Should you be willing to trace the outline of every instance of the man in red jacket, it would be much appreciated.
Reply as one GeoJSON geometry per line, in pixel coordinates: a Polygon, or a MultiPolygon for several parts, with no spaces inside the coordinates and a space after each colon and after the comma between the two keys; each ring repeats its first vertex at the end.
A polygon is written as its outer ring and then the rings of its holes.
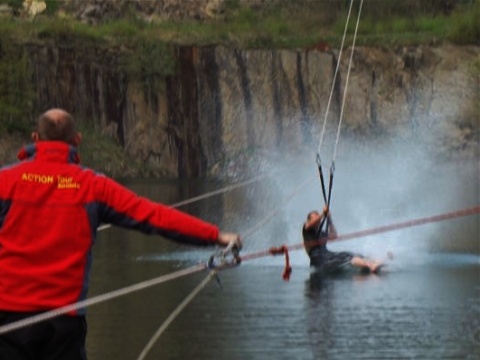
{"type": "MultiPolygon", "coordinates": [[[[232,243],[241,248],[241,241],[238,234],[221,232],[216,226],[174,209],[138,196],[113,180],[77,164],[79,160],[76,150],[81,141],[81,134],[76,131],[75,122],[71,115],[60,109],[51,109],[38,118],[37,131],[32,134],[33,143],[23,148],[19,154],[20,162],[0,169],[0,326],[26,318],[36,314],[86,300],[93,245],[96,239],[97,227],[103,222],[193,244],[226,246],[232,243]]],[[[84,309],[80,309],[74,314],[69,314],[10,332],[0,336],[0,360],[30,359],[43,360],[86,360],[85,348],[86,326],[84,309]]]]}

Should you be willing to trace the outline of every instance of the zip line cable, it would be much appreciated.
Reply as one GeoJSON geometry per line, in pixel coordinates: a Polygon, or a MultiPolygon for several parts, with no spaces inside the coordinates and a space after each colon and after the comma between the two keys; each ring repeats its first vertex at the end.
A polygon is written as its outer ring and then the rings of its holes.
{"type": "MultiPolygon", "coordinates": [[[[437,215],[415,219],[383,226],[376,227],[355,232],[348,233],[343,235],[339,235],[335,238],[330,238],[329,241],[334,241],[332,242],[350,240],[356,238],[365,237],[412,227],[423,225],[430,223],[438,222],[456,218],[464,217],[477,214],[480,214],[480,206],[475,206],[473,207],[454,211],[437,215]]],[[[267,255],[271,255],[271,251],[261,251],[245,255],[240,258],[242,262],[251,260],[263,257],[267,255]]],[[[287,250],[297,250],[303,248],[304,246],[303,242],[293,245],[287,246],[287,250]]]]}
{"type": "Polygon", "coordinates": [[[155,333],[140,354],[137,360],[143,360],[158,339],[164,332],[173,321],[183,310],[195,297],[209,282],[212,278],[216,276],[217,272],[216,270],[212,270],[202,281],[177,307],[165,321],[155,333]]]}
{"type": "MultiPolygon", "coordinates": [[[[138,291],[178,278],[205,270],[207,267],[205,263],[201,263],[191,267],[123,288],[79,302],[56,309],[39,314],[35,316],[5,325],[0,327],[0,335],[56,317],[79,309],[84,308],[138,291]]],[[[334,241],[350,240],[355,238],[364,237],[421,225],[477,214],[480,214],[480,206],[477,206],[438,215],[411,220],[350,233],[343,235],[339,235],[334,241]]],[[[241,262],[249,261],[263,257],[272,255],[271,250],[265,250],[248,254],[241,257],[241,262]]],[[[289,250],[295,250],[303,248],[303,242],[285,247],[289,250]]]]}
{"type": "MultiPolygon", "coordinates": [[[[332,158],[332,164],[330,168],[330,177],[329,186],[330,190],[327,197],[322,167],[322,162],[320,154],[326,127],[329,112],[334,91],[343,53],[344,46],[351,14],[353,6],[354,0],[351,0],[343,34],[338,58],[337,59],[334,75],[325,113],[322,129],[317,150],[317,155],[316,159],[318,168],[324,202],[329,206],[331,195],[331,191],[333,179],[334,165],[332,158]]],[[[323,220],[319,228],[319,232],[322,230],[325,220],[323,220]]],[[[340,130],[340,126],[337,130],[337,141],[335,147],[338,143],[338,134],[340,130]]],[[[347,83],[345,88],[344,99],[346,95],[347,83]]],[[[341,115],[342,117],[344,103],[343,101],[341,115]]],[[[357,26],[359,21],[360,16],[357,17],[357,26]]],[[[328,220],[327,222],[327,230],[328,228],[328,220]]],[[[352,54],[354,49],[352,48],[352,54]]]]}
{"type": "MultiPolygon", "coordinates": [[[[210,197],[228,192],[262,180],[266,180],[284,172],[290,172],[290,169],[285,171],[279,171],[268,174],[261,175],[241,182],[225,186],[225,187],[197,196],[168,205],[171,207],[176,208],[202,200],[206,199],[210,197]]],[[[104,224],[97,227],[97,231],[102,231],[113,226],[110,224],[104,224]]]]}
{"type": "Polygon", "coordinates": [[[271,211],[269,211],[269,214],[259,221],[255,226],[244,232],[245,235],[242,237],[245,238],[249,237],[252,235],[261,227],[267,223],[272,219],[273,219],[276,214],[285,207],[285,205],[298,195],[303,188],[304,188],[306,184],[314,180],[314,177],[308,178],[298,186],[294,190],[294,191],[287,196],[278,206],[271,211]]]}
{"type": "MultiPolygon", "coordinates": [[[[352,46],[349,63],[345,85],[344,93],[342,103],[337,132],[337,135],[335,143],[334,150],[332,157],[332,167],[336,159],[337,150],[340,136],[341,129],[341,125],[343,120],[343,116],[349,79],[351,70],[351,66],[353,61],[353,57],[357,35],[363,4],[363,0],[361,0],[359,7],[357,20],[354,34],[352,46]]],[[[353,3],[353,0],[350,2],[353,3]]]]}
{"type": "MultiPolygon", "coordinates": [[[[195,202],[201,200],[220,194],[225,193],[230,191],[253,183],[262,180],[264,180],[276,174],[271,174],[269,175],[264,175],[260,176],[241,182],[226,186],[222,188],[185,200],[169,205],[171,207],[175,208],[180,207],[184,205],[190,204],[195,202]]],[[[98,227],[96,230],[101,231],[111,227],[111,224],[105,224],[98,227]]]]}
{"type": "Polygon", "coordinates": [[[62,315],[84,308],[135,292],[184,276],[204,270],[207,266],[204,264],[199,264],[188,268],[184,269],[165,275],[129,286],[82,301],[39,314],[22,320],[5,325],[0,327],[0,335],[9,332],[47,320],[62,315]]]}
{"type": "MultiPolygon", "coordinates": [[[[328,105],[325,117],[320,141],[317,152],[317,158],[316,158],[321,184],[322,192],[326,208],[329,209],[331,200],[333,181],[333,175],[335,168],[335,163],[343,118],[345,103],[347,95],[348,85],[351,70],[351,66],[353,62],[353,56],[355,48],[357,34],[360,21],[363,4],[363,0],[361,0],[358,12],[348,67],[344,90],[341,107],[340,108],[340,113],[331,163],[328,190],[328,195],[325,186],[325,182],[322,167],[322,163],[320,153],[320,149],[326,124],[328,112],[330,104],[330,100],[333,93],[336,78],[341,60],[341,55],[338,59],[328,105]]],[[[330,220],[328,216],[324,216],[319,225],[316,236],[319,237],[323,230],[325,224],[325,233],[328,234],[330,220]]],[[[351,0],[349,11],[342,40],[342,50],[344,44],[350,16],[354,0],[351,0]]]]}
{"type": "Polygon", "coordinates": [[[342,39],[339,54],[337,61],[331,88],[329,98],[327,104],[321,133],[319,143],[317,149],[317,154],[320,154],[321,147],[323,140],[324,135],[326,128],[326,124],[333,94],[340,65],[343,52],[344,45],[350,17],[353,5],[353,0],[351,0],[349,9],[342,39]]]}

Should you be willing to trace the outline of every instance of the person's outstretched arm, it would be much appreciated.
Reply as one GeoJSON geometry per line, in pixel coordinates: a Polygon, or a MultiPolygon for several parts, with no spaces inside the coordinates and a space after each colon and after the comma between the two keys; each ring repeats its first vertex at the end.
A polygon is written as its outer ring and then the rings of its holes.
{"type": "Polygon", "coordinates": [[[96,192],[96,200],[99,204],[98,222],[109,223],[122,227],[137,230],[147,234],[157,234],[176,241],[197,245],[213,245],[228,246],[232,241],[237,243],[237,247],[241,247],[241,240],[238,234],[230,232],[221,232],[217,226],[181,211],[139,196],[110,178],[98,175],[97,179],[96,192]]]}

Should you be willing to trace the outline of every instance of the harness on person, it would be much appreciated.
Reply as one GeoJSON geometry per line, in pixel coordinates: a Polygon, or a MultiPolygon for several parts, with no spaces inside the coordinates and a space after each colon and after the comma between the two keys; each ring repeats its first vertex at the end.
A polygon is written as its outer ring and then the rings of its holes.
{"type": "MultiPolygon", "coordinates": [[[[328,188],[328,194],[326,190],[324,175],[323,174],[321,158],[319,153],[317,153],[316,161],[317,163],[318,169],[321,185],[323,198],[326,206],[328,210],[329,209],[331,198],[333,183],[334,172],[335,168],[334,162],[333,160],[330,169],[328,188]]],[[[330,222],[328,216],[324,216],[321,222],[317,231],[316,238],[318,239],[323,232],[328,238],[328,234],[330,222]]]]}

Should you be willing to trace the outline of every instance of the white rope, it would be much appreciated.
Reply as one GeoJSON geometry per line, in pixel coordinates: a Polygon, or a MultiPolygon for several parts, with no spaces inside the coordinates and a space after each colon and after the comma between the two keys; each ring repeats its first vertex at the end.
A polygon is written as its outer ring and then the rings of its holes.
{"type": "Polygon", "coordinates": [[[305,188],[305,185],[309,182],[313,181],[317,177],[312,177],[307,179],[294,189],[294,191],[284,198],[284,201],[279,204],[276,208],[270,210],[267,216],[260,220],[255,226],[248,230],[244,232],[243,238],[246,238],[250,236],[258,230],[262,226],[269,222],[280,210],[284,208],[286,204],[294,198],[301,190],[305,188]]]}
{"type": "Polygon", "coordinates": [[[317,154],[320,154],[321,147],[326,127],[327,119],[336,83],[336,80],[338,73],[341,61],[344,45],[345,40],[352,8],[354,0],[351,0],[349,9],[343,35],[338,58],[337,61],[333,79],[330,93],[325,113],[323,125],[317,150],[317,154]]]}
{"type": "MultiPolygon", "coordinates": [[[[250,184],[258,181],[266,179],[276,174],[271,174],[269,175],[264,175],[260,176],[238,183],[227,186],[195,197],[185,200],[169,205],[171,207],[175,208],[195,202],[201,200],[236,189],[250,184]]],[[[113,225],[109,224],[105,224],[98,227],[96,231],[101,231],[109,228],[113,225]]]]}
{"type": "Polygon", "coordinates": [[[172,280],[181,277],[201,271],[206,269],[206,264],[200,264],[191,267],[139,283],[129,286],[82,301],[49,311],[5,325],[0,327],[0,335],[9,332],[22,328],[75,311],[81,308],[84,308],[134,292],[172,280]]]}
{"type": "MultiPolygon", "coordinates": [[[[216,273],[215,269],[209,273],[208,277],[204,279],[202,283],[197,286],[192,292],[173,313],[169,316],[152,337],[143,350],[138,359],[139,360],[144,359],[147,354],[161,335],[171,323],[191,301],[210,280],[216,273]]],[[[278,212],[302,190],[307,183],[312,181],[316,178],[313,177],[306,180],[296,187],[293,192],[288,195],[283,202],[271,211],[269,213],[266,217],[261,220],[253,227],[245,232],[243,238],[247,238],[257,231],[262,226],[272,219],[278,212]]]]}
{"type": "Polygon", "coordinates": [[[137,360],[143,360],[158,339],[173,321],[195,297],[208,283],[216,274],[216,270],[212,270],[204,279],[179,305],[171,314],[160,327],[155,333],[140,354],[137,360]]]}
{"type": "Polygon", "coordinates": [[[361,0],[360,3],[354,35],[351,52],[349,63],[346,80],[344,91],[342,102],[340,117],[338,125],[337,134],[334,150],[332,157],[332,164],[335,162],[337,151],[340,136],[342,120],[343,120],[343,116],[345,104],[348,85],[352,62],[353,62],[353,57],[358,29],[363,5],[363,0],[361,0]]]}

